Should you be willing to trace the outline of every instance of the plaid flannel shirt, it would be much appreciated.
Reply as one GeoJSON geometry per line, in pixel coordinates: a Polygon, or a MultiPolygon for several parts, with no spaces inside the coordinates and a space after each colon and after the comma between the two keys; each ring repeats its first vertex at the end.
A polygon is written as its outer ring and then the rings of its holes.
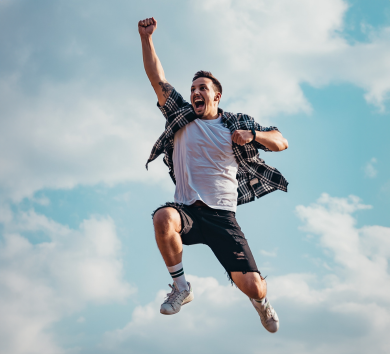
{"type": "MultiPolygon", "coordinates": [[[[238,194],[237,205],[244,204],[252,201],[278,189],[287,192],[287,187],[288,183],[278,170],[265,164],[264,160],[259,157],[258,148],[267,151],[271,151],[263,145],[255,141],[241,146],[232,141],[232,147],[238,166],[238,171],[236,176],[238,183],[238,194]]],[[[172,156],[174,147],[174,134],[182,127],[198,118],[195,113],[191,104],[185,101],[181,96],[174,88],[163,107],[156,103],[166,119],[165,131],[158,139],[154,145],[149,158],[146,164],[147,169],[149,163],[157,158],[160,154],[164,152],[164,163],[168,166],[170,175],[175,185],[176,183],[172,156]]],[[[222,115],[222,122],[232,133],[236,130],[251,130],[252,126],[256,131],[264,131],[279,130],[275,127],[262,127],[250,116],[240,113],[235,114],[226,112],[219,108],[219,111],[222,115]]]]}

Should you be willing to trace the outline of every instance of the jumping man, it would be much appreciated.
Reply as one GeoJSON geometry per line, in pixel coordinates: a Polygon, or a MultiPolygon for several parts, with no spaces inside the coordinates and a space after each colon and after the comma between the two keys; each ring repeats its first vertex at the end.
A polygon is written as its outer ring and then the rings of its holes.
{"type": "Polygon", "coordinates": [[[243,293],[247,295],[260,316],[263,325],[269,332],[276,332],[279,327],[278,316],[266,297],[267,291],[266,283],[259,271],[246,239],[237,222],[235,216],[237,205],[247,203],[276,190],[287,191],[287,182],[278,170],[267,165],[259,158],[258,149],[269,151],[282,151],[288,147],[288,143],[276,127],[262,127],[248,115],[225,112],[218,107],[222,94],[222,85],[209,71],[198,71],[192,80],[190,97],[191,103],[186,102],[183,98],[167,81],[161,64],[153,47],[152,36],[157,27],[157,21],[152,17],[139,22],[138,27],[142,45],[143,60],[146,73],[157,95],[159,108],[166,119],[166,129],[154,145],[147,164],[155,159],[162,153],[172,179],[176,186],[173,203],[168,203],[154,212],[153,220],[157,244],[166,265],[173,279],[170,292],[161,307],[160,312],[169,316],[180,311],[181,306],[192,301],[194,297],[191,284],[186,281],[182,263],[183,244],[188,245],[203,243],[209,246],[226,271],[230,278],[243,293]]]}

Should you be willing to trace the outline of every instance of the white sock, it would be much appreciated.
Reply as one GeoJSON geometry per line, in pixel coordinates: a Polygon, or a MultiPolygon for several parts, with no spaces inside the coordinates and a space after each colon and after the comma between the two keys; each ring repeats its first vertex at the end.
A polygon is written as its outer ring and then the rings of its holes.
{"type": "Polygon", "coordinates": [[[265,297],[261,299],[254,299],[254,301],[264,306],[267,300],[267,298],[265,297]]]}
{"type": "Polygon", "coordinates": [[[189,288],[187,282],[185,278],[182,262],[178,264],[173,266],[167,266],[169,272],[178,288],[180,292],[185,290],[189,290],[189,288]]]}

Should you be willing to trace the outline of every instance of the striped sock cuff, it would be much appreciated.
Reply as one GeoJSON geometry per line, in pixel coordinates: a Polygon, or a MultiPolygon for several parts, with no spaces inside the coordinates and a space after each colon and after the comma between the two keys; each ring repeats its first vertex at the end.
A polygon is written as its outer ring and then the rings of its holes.
{"type": "Polygon", "coordinates": [[[180,270],[174,272],[170,272],[170,274],[173,279],[183,275],[184,273],[184,271],[182,267],[180,270]]]}

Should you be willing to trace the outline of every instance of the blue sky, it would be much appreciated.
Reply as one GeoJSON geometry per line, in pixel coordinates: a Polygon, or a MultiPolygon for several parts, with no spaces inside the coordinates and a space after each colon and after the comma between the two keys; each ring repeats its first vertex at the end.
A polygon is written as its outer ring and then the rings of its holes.
{"type": "Polygon", "coordinates": [[[4,1],[0,2],[0,304],[0,352],[5,353],[179,353],[184,347],[188,353],[233,353],[239,350],[249,353],[345,353],[388,352],[390,322],[389,277],[390,240],[389,96],[390,90],[390,4],[388,0],[365,1],[321,0],[250,0],[150,1],[146,3],[127,1],[4,1]],[[261,153],[267,163],[278,168],[290,183],[288,193],[277,192],[238,208],[237,217],[263,274],[268,275],[269,296],[282,321],[279,333],[269,336],[245,297],[228,283],[223,270],[208,248],[198,245],[184,249],[184,266],[195,292],[195,301],[175,316],[161,316],[158,309],[171,280],[155,245],[151,217],[152,210],[173,197],[174,188],[161,159],[151,164],[148,172],[143,168],[152,146],[164,128],[164,120],[156,106],[156,98],[144,72],[137,26],[138,20],[151,16],[159,20],[154,42],[169,82],[188,99],[191,76],[199,69],[210,70],[221,80],[224,90],[221,105],[225,110],[250,114],[262,125],[277,125],[289,142],[289,149],[280,153],[261,153]]]}

